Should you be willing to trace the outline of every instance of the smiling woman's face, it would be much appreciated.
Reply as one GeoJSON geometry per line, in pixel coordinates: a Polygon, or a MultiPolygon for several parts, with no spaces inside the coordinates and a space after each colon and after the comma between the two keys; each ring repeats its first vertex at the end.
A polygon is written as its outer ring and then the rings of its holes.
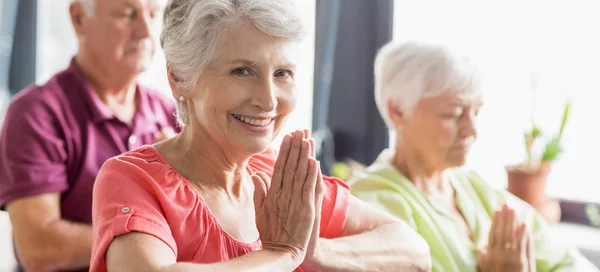
{"type": "Polygon", "coordinates": [[[250,23],[243,23],[228,29],[217,48],[212,62],[203,70],[195,87],[190,93],[191,106],[188,102],[191,126],[195,135],[198,129],[210,135],[220,146],[239,152],[251,154],[264,151],[280,131],[288,116],[296,106],[296,89],[295,78],[298,42],[274,38],[265,34],[250,23]]]}

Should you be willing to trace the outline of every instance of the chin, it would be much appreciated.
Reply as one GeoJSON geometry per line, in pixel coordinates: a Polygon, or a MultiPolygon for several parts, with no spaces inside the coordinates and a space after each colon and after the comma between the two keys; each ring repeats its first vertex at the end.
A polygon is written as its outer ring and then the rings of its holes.
{"type": "Polygon", "coordinates": [[[129,71],[132,71],[136,73],[141,73],[146,71],[149,67],[151,63],[152,58],[148,56],[132,56],[130,59],[126,60],[125,65],[129,71]]]}
{"type": "Polygon", "coordinates": [[[141,60],[136,64],[134,69],[139,73],[145,72],[150,66],[151,62],[151,60],[141,60]]]}
{"type": "Polygon", "coordinates": [[[450,168],[462,167],[462,166],[466,165],[467,161],[467,157],[466,155],[464,156],[451,156],[448,161],[447,164],[450,168]]]}
{"type": "Polygon", "coordinates": [[[261,137],[262,139],[258,138],[254,139],[249,139],[247,138],[244,144],[243,149],[246,153],[254,155],[254,154],[258,154],[263,152],[270,146],[271,142],[272,142],[270,138],[265,137],[261,137]]]}

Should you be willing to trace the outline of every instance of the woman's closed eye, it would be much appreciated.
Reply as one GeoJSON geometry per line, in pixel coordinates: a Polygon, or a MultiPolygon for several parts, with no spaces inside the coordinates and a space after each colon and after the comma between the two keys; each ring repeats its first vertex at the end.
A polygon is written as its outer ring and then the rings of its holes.
{"type": "Polygon", "coordinates": [[[475,117],[477,117],[479,113],[479,108],[472,108],[470,109],[464,108],[458,110],[450,112],[446,112],[442,114],[442,117],[450,119],[458,119],[462,117],[466,114],[471,114],[475,117]]]}
{"type": "Polygon", "coordinates": [[[243,76],[244,77],[253,75],[253,74],[250,69],[249,69],[246,67],[239,67],[232,70],[232,74],[239,76],[243,76]]]}
{"type": "Polygon", "coordinates": [[[442,115],[442,117],[452,119],[460,118],[463,114],[463,109],[449,112],[444,112],[442,115]]]}

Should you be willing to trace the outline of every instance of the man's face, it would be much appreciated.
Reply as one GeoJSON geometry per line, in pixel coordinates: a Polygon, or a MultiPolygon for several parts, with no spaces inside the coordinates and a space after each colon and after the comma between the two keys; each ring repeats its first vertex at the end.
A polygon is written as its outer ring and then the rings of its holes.
{"type": "Polygon", "coordinates": [[[160,7],[156,1],[152,0],[96,0],[93,9],[93,14],[88,14],[82,6],[72,7],[71,14],[79,14],[79,21],[73,21],[80,40],[80,51],[88,55],[99,68],[104,69],[103,73],[123,75],[136,75],[144,71],[150,64],[154,51],[154,42],[152,30],[152,26],[159,17],[160,7]]]}

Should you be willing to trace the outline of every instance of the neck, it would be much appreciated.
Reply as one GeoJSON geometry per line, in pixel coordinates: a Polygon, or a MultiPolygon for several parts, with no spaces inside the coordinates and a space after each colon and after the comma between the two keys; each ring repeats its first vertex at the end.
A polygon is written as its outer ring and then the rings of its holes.
{"type": "Polygon", "coordinates": [[[234,198],[239,198],[242,194],[245,184],[251,184],[250,174],[247,170],[249,156],[241,156],[237,157],[231,156],[205,131],[200,129],[194,131],[191,126],[186,126],[179,135],[173,138],[173,146],[172,150],[177,153],[173,157],[179,158],[180,172],[189,182],[202,189],[215,188],[224,189],[229,197],[234,198]]]}
{"type": "Polygon", "coordinates": [[[129,104],[134,102],[136,87],[136,75],[119,74],[112,70],[102,66],[100,61],[95,59],[89,54],[82,52],[80,52],[75,58],[76,63],[86,79],[102,101],[108,105],[116,103],[119,104],[129,104]]]}
{"type": "Polygon", "coordinates": [[[395,153],[392,159],[391,163],[417,187],[424,192],[429,193],[444,191],[450,187],[449,181],[445,174],[447,169],[443,167],[437,167],[427,160],[427,156],[412,147],[412,145],[404,144],[400,139],[396,139],[396,144],[395,153]]]}

